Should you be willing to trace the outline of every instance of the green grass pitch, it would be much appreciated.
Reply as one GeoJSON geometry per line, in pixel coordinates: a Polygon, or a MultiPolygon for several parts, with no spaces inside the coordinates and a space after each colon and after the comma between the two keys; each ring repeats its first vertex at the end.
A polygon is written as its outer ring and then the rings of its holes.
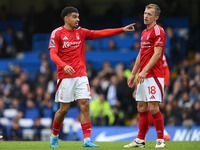
{"type": "MultiPolygon", "coordinates": [[[[50,148],[49,143],[50,142],[31,141],[0,141],[0,150],[89,150],[122,150],[131,149],[129,148],[123,148],[123,145],[130,143],[128,142],[95,142],[93,143],[98,144],[101,146],[98,148],[86,148],[82,147],[83,143],[84,142],[78,141],[63,141],[59,142],[59,147],[57,148],[50,148]]],[[[175,141],[167,141],[166,143],[167,147],[163,149],[170,150],[200,150],[200,141],[190,142],[192,141],[173,142],[175,141]]],[[[145,149],[151,150],[155,150],[155,147],[154,149],[156,142],[154,141],[149,141],[145,143],[147,144],[146,145],[145,149]]]]}

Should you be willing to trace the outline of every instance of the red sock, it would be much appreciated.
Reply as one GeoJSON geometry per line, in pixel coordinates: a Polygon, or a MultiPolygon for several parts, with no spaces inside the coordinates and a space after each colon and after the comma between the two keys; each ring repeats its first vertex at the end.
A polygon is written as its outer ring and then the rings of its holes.
{"type": "Polygon", "coordinates": [[[86,123],[82,124],[81,123],[83,133],[84,139],[86,138],[90,138],[91,134],[91,122],[86,123]]]}
{"type": "Polygon", "coordinates": [[[153,126],[153,121],[154,121],[153,117],[149,111],[148,112],[148,130],[152,124],[153,126]]]}
{"type": "Polygon", "coordinates": [[[157,135],[157,139],[163,139],[164,133],[164,122],[163,117],[160,111],[156,113],[157,114],[152,115],[154,120],[154,125],[156,129],[157,135]]]}
{"type": "Polygon", "coordinates": [[[139,112],[139,130],[137,138],[142,139],[144,139],[148,130],[148,111],[144,112],[139,112]]]}
{"type": "Polygon", "coordinates": [[[62,127],[62,123],[59,123],[54,120],[53,123],[52,127],[53,133],[53,135],[57,136],[58,135],[61,128],[62,127]]]}

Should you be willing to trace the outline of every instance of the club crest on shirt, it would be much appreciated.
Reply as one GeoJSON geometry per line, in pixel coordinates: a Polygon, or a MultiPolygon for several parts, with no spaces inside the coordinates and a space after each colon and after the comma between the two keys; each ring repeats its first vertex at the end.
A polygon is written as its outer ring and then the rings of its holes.
{"type": "Polygon", "coordinates": [[[150,32],[147,36],[146,40],[148,40],[150,35],[150,32]]]}
{"type": "Polygon", "coordinates": [[[78,33],[76,33],[77,40],[81,39],[80,38],[78,33]]]}

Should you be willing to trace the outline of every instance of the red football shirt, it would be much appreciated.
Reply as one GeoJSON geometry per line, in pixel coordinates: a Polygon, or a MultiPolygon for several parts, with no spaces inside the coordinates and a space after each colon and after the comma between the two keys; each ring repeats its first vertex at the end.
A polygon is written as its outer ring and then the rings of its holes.
{"type": "Polygon", "coordinates": [[[154,47],[157,46],[162,46],[163,48],[162,54],[161,56],[155,65],[148,71],[147,78],[150,77],[164,77],[163,70],[163,64],[162,60],[165,47],[166,39],[166,35],[163,29],[163,28],[156,24],[150,29],[146,29],[142,32],[141,37],[141,41],[140,50],[141,48],[140,55],[140,67],[139,72],[141,72],[143,68],[147,65],[154,53],[154,47]]]}
{"type": "Polygon", "coordinates": [[[49,49],[52,48],[58,48],[58,57],[64,62],[68,65],[72,67],[75,71],[76,72],[72,75],[67,74],[63,69],[63,68],[57,65],[57,78],[59,79],[66,78],[70,78],[83,76],[87,76],[85,60],[85,40],[90,39],[92,40],[94,38],[94,34],[92,30],[90,30],[84,29],[80,27],[76,29],[72,30],[69,30],[65,28],[63,26],[54,30],[51,35],[49,45],[49,49]]]}

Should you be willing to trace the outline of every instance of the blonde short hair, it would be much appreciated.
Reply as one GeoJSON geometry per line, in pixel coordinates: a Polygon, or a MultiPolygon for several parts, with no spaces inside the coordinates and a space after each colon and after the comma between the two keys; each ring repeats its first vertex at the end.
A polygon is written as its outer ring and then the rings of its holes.
{"type": "Polygon", "coordinates": [[[160,16],[161,10],[159,6],[155,4],[149,4],[144,8],[150,9],[151,8],[155,9],[155,14],[156,16],[160,16]]]}

